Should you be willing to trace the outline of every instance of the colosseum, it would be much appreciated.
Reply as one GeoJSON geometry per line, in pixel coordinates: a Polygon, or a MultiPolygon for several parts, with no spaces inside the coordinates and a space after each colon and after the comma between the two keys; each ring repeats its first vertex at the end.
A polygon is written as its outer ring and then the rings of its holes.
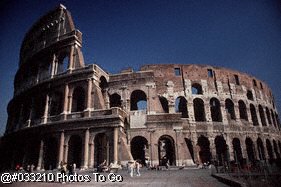
{"type": "Polygon", "coordinates": [[[281,147],[281,138],[280,123],[272,92],[266,83],[250,75],[233,70],[207,65],[183,64],[155,64],[142,66],[139,71],[125,69],[119,73],[113,75],[95,64],[85,65],[82,52],[82,33],[76,29],[70,13],[64,6],[61,5],[38,20],[27,33],[21,46],[19,67],[14,79],[14,95],[7,108],[8,112],[8,117],[5,135],[1,138],[1,161],[3,169],[14,168],[18,164],[25,167],[32,164],[39,170],[43,169],[47,170],[57,168],[60,162],[75,163],[79,169],[90,169],[96,167],[106,159],[107,164],[117,162],[124,166],[129,160],[138,159],[145,165],[154,166],[161,166],[169,163],[174,166],[190,166],[214,160],[221,164],[227,161],[237,161],[234,163],[254,162],[260,160],[266,160],[270,162],[280,159],[281,147]]]}

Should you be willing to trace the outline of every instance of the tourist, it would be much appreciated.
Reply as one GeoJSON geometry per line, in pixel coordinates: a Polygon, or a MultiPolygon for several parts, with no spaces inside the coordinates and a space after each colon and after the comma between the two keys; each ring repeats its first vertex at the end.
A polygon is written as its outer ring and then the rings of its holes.
{"type": "Polygon", "coordinates": [[[136,160],[135,163],[136,172],[137,176],[140,176],[140,165],[141,165],[139,160],[136,160]]]}

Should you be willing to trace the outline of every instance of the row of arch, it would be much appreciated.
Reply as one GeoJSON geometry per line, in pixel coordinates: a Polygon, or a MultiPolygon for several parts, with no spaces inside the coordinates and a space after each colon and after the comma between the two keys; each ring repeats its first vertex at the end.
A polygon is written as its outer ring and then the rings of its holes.
{"type": "MultiPolygon", "coordinates": [[[[281,143],[280,141],[276,142],[275,140],[270,141],[269,139],[266,139],[266,147],[261,138],[257,138],[256,145],[253,140],[249,136],[245,140],[246,149],[244,153],[248,154],[243,156],[242,146],[239,138],[232,138],[232,148],[234,160],[242,164],[243,160],[247,158],[250,162],[255,162],[255,160],[269,160],[280,159],[281,143]],[[265,149],[267,151],[268,157],[266,157],[265,149]]],[[[214,140],[215,150],[215,155],[212,155],[211,147],[211,143],[207,137],[201,135],[197,140],[196,145],[193,145],[192,139],[185,138],[186,145],[190,153],[192,158],[195,163],[204,163],[209,162],[213,159],[217,160],[219,165],[221,165],[225,162],[230,160],[230,154],[229,145],[226,144],[226,141],[222,135],[216,136],[214,140]]],[[[168,135],[162,135],[158,141],[158,152],[159,166],[164,165],[165,166],[168,161],[172,165],[176,165],[176,152],[175,143],[172,137],[168,135]]],[[[135,136],[131,141],[131,151],[132,155],[135,160],[140,160],[144,165],[148,159],[149,161],[149,146],[148,142],[146,138],[142,136],[135,136]]]]}

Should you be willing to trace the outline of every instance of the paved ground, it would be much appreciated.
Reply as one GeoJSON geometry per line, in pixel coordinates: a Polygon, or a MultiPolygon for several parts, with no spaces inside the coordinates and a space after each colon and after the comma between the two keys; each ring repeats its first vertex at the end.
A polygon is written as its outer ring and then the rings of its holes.
{"type": "MultiPolygon", "coordinates": [[[[122,170],[117,173],[123,177],[123,182],[110,182],[107,178],[107,182],[98,182],[94,181],[94,177],[93,173],[89,172],[90,171],[79,172],[80,175],[89,175],[91,178],[91,182],[69,183],[62,184],[60,183],[26,182],[19,182],[11,184],[6,184],[0,183],[0,187],[31,187],[35,186],[44,187],[55,187],[60,186],[75,187],[106,186],[123,187],[123,186],[127,187],[136,186],[149,186],[170,187],[174,186],[191,187],[223,187],[227,185],[221,183],[216,179],[210,176],[210,170],[206,169],[194,169],[166,171],[152,171],[143,169],[141,172],[141,176],[137,176],[131,177],[129,175],[126,171],[122,170]]],[[[101,173],[105,176],[108,177],[108,173],[101,173]]]]}

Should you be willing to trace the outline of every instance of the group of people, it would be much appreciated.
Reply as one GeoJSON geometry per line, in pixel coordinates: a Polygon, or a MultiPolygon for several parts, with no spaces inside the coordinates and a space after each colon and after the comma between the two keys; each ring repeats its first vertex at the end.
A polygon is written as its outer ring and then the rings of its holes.
{"type": "Polygon", "coordinates": [[[127,165],[128,171],[128,172],[132,178],[134,175],[134,171],[136,172],[136,176],[140,176],[140,172],[141,162],[139,160],[133,161],[135,160],[130,160],[132,161],[129,161],[127,165]]]}
{"type": "Polygon", "coordinates": [[[107,165],[107,161],[105,159],[101,164],[97,166],[97,172],[117,172],[120,168],[121,170],[121,164],[120,166],[117,162],[111,163],[109,164],[111,165],[107,165]]]}
{"type": "Polygon", "coordinates": [[[74,163],[67,164],[67,163],[61,161],[60,164],[60,168],[61,174],[67,174],[67,170],[68,171],[68,175],[73,175],[74,173],[75,168],[76,170],[76,164],[74,163]]]}

